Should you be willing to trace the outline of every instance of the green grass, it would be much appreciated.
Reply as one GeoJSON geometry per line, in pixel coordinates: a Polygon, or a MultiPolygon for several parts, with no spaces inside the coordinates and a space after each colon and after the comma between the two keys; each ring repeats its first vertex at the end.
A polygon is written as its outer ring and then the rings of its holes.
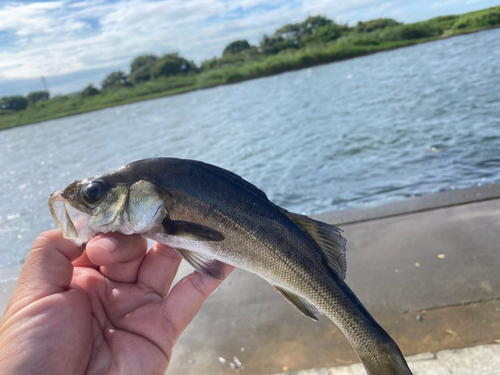
{"type": "Polygon", "coordinates": [[[227,56],[206,61],[202,65],[198,72],[191,72],[187,74],[160,78],[132,86],[123,86],[102,91],[96,95],[84,97],[80,94],[57,96],[49,100],[32,103],[23,111],[0,110],[0,130],[91,111],[113,106],[170,95],[252,79],[337,61],[453,36],[484,30],[500,26],[500,6],[460,15],[453,15],[433,18],[427,21],[412,24],[394,25],[375,29],[369,32],[358,32],[355,27],[344,29],[340,38],[330,42],[306,45],[302,48],[286,49],[274,55],[264,55],[254,48],[236,56],[227,56]]]}

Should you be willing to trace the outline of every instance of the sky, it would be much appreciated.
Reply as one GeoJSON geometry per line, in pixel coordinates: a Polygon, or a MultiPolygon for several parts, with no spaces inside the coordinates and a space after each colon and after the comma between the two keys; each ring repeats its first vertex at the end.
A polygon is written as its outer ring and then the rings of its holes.
{"type": "Polygon", "coordinates": [[[43,0],[36,1],[22,0],[15,1],[0,0],[0,96],[18,94],[22,95],[44,89],[41,78],[45,77],[52,95],[79,91],[91,82],[100,87],[100,82],[111,72],[121,69],[128,72],[130,63],[134,57],[147,53],[161,54],[175,51],[197,63],[221,54],[225,46],[234,40],[246,39],[255,46],[264,34],[271,34],[279,27],[287,23],[303,21],[308,15],[323,15],[340,23],[354,24],[358,21],[387,16],[406,23],[424,20],[441,15],[459,14],[500,4],[500,0],[319,0],[314,1],[284,0],[43,0]]]}

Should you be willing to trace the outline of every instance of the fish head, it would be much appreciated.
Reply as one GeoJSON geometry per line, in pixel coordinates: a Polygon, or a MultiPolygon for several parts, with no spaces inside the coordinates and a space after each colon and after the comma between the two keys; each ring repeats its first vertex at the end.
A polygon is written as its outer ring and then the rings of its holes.
{"type": "Polygon", "coordinates": [[[143,233],[148,231],[161,223],[167,214],[164,194],[156,185],[144,179],[138,179],[119,169],[109,173],[81,180],[76,180],[64,189],[54,192],[49,198],[49,208],[56,222],[62,231],[64,238],[70,239],[78,246],[84,245],[99,233],[118,232],[125,234],[143,233]]]}

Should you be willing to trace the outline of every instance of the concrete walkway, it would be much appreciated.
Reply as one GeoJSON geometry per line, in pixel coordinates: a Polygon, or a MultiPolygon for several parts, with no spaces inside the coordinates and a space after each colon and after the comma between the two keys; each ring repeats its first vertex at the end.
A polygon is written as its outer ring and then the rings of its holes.
{"type": "MultiPolygon", "coordinates": [[[[500,345],[484,345],[470,348],[460,349],[445,350],[434,353],[430,352],[407,357],[408,364],[414,375],[496,375],[500,374],[500,345]]],[[[328,368],[321,368],[276,374],[277,375],[367,375],[361,363],[356,365],[328,368]]]]}

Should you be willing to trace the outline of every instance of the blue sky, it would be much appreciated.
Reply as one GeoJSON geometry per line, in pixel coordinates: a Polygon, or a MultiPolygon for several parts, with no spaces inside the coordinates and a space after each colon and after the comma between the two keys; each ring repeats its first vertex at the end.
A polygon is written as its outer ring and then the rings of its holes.
{"type": "Polygon", "coordinates": [[[128,70],[129,64],[135,56],[145,53],[159,53],[177,51],[187,58],[199,62],[214,56],[220,56],[223,49],[229,42],[239,39],[246,39],[252,44],[258,44],[258,40],[266,33],[271,33],[278,27],[290,22],[298,22],[310,15],[322,14],[338,22],[354,24],[358,21],[382,17],[390,17],[402,22],[413,22],[447,14],[457,14],[497,5],[500,1],[484,0],[322,0],[310,1],[280,0],[70,0],[18,1],[0,0],[0,96],[26,93],[43,89],[40,77],[44,75],[53,94],[79,91],[88,83],[99,84],[108,73],[118,69],[128,70]]]}

